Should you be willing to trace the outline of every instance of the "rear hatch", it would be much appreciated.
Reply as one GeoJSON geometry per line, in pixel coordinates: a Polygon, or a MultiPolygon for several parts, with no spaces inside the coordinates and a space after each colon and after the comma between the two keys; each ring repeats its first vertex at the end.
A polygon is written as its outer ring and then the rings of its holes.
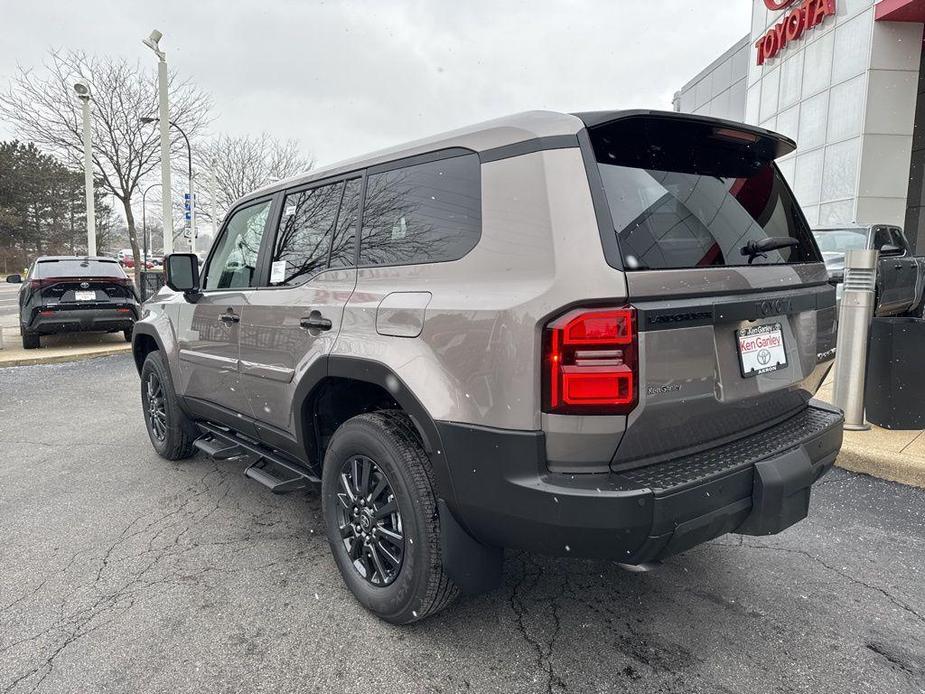
{"type": "Polygon", "coordinates": [[[804,216],[773,160],[794,151],[794,142],[763,130],[729,122],[672,114],[641,113],[608,120],[584,114],[595,159],[591,183],[603,187],[610,218],[601,233],[616,235],[619,257],[607,260],[626,271],[630,303],[635,307],[639,342],[638,405],[627,418],[626,430],[611,465],[618,470],[715,446],[771,427],[805,408],[834,357],[834,292],[804,216]]]}
{"type": "Polygon", "coordinates": [[[29,284],[36,307],[64,309],[104,308],[108,306],[130,304],[136,302],[133,285],[115,260],[99,259],[64,258],[40,260],[37,264],[35,273],[29,284]]]}

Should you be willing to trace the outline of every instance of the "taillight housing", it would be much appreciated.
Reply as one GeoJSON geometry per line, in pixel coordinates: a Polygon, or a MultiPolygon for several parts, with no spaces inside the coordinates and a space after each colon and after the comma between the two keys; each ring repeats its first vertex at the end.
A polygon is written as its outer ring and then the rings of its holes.
{"type": "Polygon", "coordinates": [[[628,414],[638,403],[638,346],[635,309],[631,307],[573,310],[547,324],[543,336],[543,412],[558,414],[609,415],[628,414]]]}

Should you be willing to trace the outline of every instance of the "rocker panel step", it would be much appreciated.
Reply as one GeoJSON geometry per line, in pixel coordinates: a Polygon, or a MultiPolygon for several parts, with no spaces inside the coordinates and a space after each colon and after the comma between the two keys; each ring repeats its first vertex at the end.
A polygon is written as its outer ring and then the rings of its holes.
{"type": "Polygon", "coordinates": [[[238,436],[230,431],[208,423],[199,423],[199,427],[216,441],[219,447],[224,446],[226,451],[232,447],[239,450],[238,455],[250,453],[259,458],[245,470],[245,475],[269,488],[275,493],[283,493],[306,487],[310,484],[320,484],[321,480],[308,468],[256,442],[238,436]],[[284,478],[276,476],[271,470],[267,469],[268,465],[286,473],[284,478]]]}
{"type": "Polygon", "coordinates": [[[211,435],[207,435],[193,441],[193,445],[208,456],[216,460],[224,460],[247,454],[247,450],[236,444],[223,439],[218,439],[211,435]]]}

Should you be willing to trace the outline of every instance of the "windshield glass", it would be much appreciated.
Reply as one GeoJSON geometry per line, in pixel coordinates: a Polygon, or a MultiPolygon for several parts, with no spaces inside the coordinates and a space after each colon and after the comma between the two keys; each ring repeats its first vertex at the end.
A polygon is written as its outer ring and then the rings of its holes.
{"type": "Polygon", "coordinates": [[[36,271],[36,278],[73,277],[103,277],[124,278],[125,274],[116,260],[76,259],[39,260],[37,264],[36,271]]]}
{"type": "Polygon", "coordinates": [[[784,264],[820,261],[808,226],[790,190],[773,161],[768,142],[748,133],[717,133],[698,123],[645,124],[642,128],[617,122],[591,133],[602,181],[626,270],[644,270],[749,265],[749,256],[742,251],[749,242],[775,237],[794,237],[799,243],[795,246],[767,251],[753,259],[753,264],[784,264]]]}
{"type": "Polygon", "coordinates": [[[862,228],[844,228],[846,229],[815,230],[813,233],[820,250],[825,253],[830,252],[843,253],[849,250],[864,250],[867,246],[867,230],[862,228]]]}

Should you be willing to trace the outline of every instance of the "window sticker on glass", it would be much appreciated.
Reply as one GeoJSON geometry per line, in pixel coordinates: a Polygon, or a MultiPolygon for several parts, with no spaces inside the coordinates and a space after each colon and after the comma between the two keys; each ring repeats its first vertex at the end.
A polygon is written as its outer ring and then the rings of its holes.
{"type": "Polygon", "coordinates": [[[290,217],[296,213],[297,206],[295,204],[291,204],[285,208],[284,217],[290,217]]]}
{"type": "Polygon", "coordinates": [[[271,266],[271,271],[270,284],[278,284],[284,282],[286,278],[286,260],[280,260],[278,261],[274,261],[271,266]]]}

